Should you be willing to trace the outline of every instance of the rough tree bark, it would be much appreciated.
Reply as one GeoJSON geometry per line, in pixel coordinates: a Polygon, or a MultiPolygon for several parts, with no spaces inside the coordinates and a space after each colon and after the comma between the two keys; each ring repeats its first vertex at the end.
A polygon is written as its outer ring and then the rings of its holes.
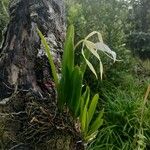
{"type": "Polygon", "coordinates": [[[9,149],[14,150],[27,149],[32,150],[37,149],[42,150],[47,149],[58,150],[81,149],[77,143],[80,139],[79,134],[74,127],[73,120],[67,112],[59,113],[56,104],[56,94],[50,68],[39,38],[36,32],[36,27],[38,27],[47,38],[48,43],[49,42],[58,73],[60,70],[60,60],[62,51],[62,47],[65,35],[65,19],[64,4],[62,0],[11,0],[9,9],[10,21],[7,27],[7,30],[4,36],[4,41],[1,49],[0,50],[0,127],[0,149],[9,149]]]}
{"type": "Polygon", "coordinates": [[[63,4],[61,0],[19,0],[12,0],[10,3],[10,22],[7,31],[5,35],[5,40],[2,47],[1,52],[0,66],[0,70],[1,78],[0,76],[1,88],[0,97],[3,98],[10,96],[14,91],[19,89],[22,90],[27,90],[31,89],[36,92],[40,92],[40,88],[36,80],[43,80],[46,75],[46,71],[47,66],[46,66],[40,70],[36,70],[35,66],[40,64],[36,64],[41,60],[43,56],[40,47],[40,41],[37,35],[36,30],[37,25],[43,33],[47,36],[50,43],[51,43],[52,49],[55,55],[55,61],[58,62],[59,60],[58,56],[62,48],[62,44],[64,36],[65,29],[64,18],[64,13],[63,4]],[[44,76],[40,76],[42,71],[44,76]]]}

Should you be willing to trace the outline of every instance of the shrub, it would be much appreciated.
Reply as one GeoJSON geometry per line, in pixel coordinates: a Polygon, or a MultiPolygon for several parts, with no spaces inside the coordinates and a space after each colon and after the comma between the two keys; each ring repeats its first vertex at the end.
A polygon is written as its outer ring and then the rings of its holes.
{"type": "Polygon", "coordinates": [[[150,33],[140,32],[133,32],[133,33],[129,35],[128,40],[128,44],[130,47],[133,53],[133,54],[138,56],[142,59],[150,58],[150,33]]]}

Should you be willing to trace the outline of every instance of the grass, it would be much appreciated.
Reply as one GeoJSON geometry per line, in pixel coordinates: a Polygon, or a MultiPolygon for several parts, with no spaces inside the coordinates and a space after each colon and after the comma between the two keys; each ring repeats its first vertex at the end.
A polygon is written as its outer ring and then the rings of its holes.
{"type": "Polygon", "coordinates": [[[99,130],[99,133],[96,139],[89,146],[89,150],[149,150],[150,148],[150,102],[148,101],[145,102],[144,97],[146,91],[146,87],[147,85],[145,80],[145,83],[141,84],[138,79],[134,79],[136,78],[130,74],[128,75],[126,74],[122,83],[122,85],[114,86],[111,82],[105,81],[105,85],[101,89],[102,96],[104,100],[103,105],[105,109],[104,118],[104,123],[103,127],[99,130]]]}

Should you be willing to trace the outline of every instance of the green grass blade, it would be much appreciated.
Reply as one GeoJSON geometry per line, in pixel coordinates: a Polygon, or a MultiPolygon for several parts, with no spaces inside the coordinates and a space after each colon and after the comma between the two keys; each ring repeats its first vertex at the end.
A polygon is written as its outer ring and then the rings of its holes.
{"type": "Polygon", "coordinates": [[[40,36],[41,40],[42,43],[45,48],[45,51],[48,57],[49,62],[52,70],[52,73],[56,87],[58,87],[58,83],[59,83],[57,74],[55,65],[53,59],[53,58],[50,52],[50,48],[45,39],[43,35],[39,29],[37,28],[38,35],[40,36]]]}

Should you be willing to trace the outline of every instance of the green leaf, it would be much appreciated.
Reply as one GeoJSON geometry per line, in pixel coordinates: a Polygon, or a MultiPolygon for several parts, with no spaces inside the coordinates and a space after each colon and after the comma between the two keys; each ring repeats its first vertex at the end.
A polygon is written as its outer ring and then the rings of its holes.
{"type": "Polygon", "coordinates": [[[81,100],[80,105],[80,120],[82,123],[82,118],[85,105],[87,107],[89,100],[90,94],[90,90],[88,86],[87,85],[86,90],[80,98],[80,102],[81,100]]]}
{"type": "Polygon", "coordinates": [[[90,89],[87,85],[85,93],[83,94],[84,100],[84,104],[87,108],[89,103],[90,97],[90,89]]]}
{"type": "MultiPolygon", "coordinates": [[[[89,126],[88,123],[89,118],[88,111],[86,113],[86,121],[84,133],[84,137],[88,136],[87,135],[89,126]]],[[[86,105],[85,107],[87,108],[86,105]]]]}
{"type": "Polygon", "coordinates": [[[80,119],[80,123],[81,122],[83,113],[84,107],[84,97],[82,95],[80,98],[80,117],[79,115],[80,119]]]}
{"type": "Polygon", "coordinates": [[[93,98],[90,105],[88,112],[88,116],[89,116],[88,120],[88,124],[90,124],[91,121],[95,112],[96,108],[98,102],[99,96],[97,93],[93,98]]]}
{"type": "Polygon", "coordinates": [[[74,67],[74,28],[72,24],[71,26],[69,26],[66,37],[64,48],[63,58],[62,63],[62,76],[60,82],[58,93],[58,99],[59,107],[64,107],[62,106],[66,103],[69,104],[71,100],[72,92],[73,89],[72,84],[72,74],[74,67]]]}
{"type": "Polygon", "coordinates": [[[62,68],[62,69],[65,74],[66,67],[68,67],[70,73],[71,71],[72,73],[74,66],[74,26],[72,25],[70,25],[68,29],[65,42],[64,47],[63,59],[62,68]]]}
{"type": "Polygon", "coordinates": [[[59,108],[64,107],[62,106],[66,103],[68,104],[70,101],[72,94],[72,88],[73,90],[72,85],[72,80],[67,66],[66,68],[66,72],[64,76],[63,74],[59,84],[58,89],[58,102],[59,108]]]}
{"type": "Polygon", "coordinates": [[[70,100],[72,111],[73,111],[75,116],[77,117],[77,116],[79,112],[80,101],[82,86],[83,75],[78,66],[77,65],[74,69],[73,73],[72,74],[72,79],[71,77],[72,81],[72,93],[71,102],[70,100]]]}
{"type": "Polygon", "coordinates": [[[87,118],[87,108],[86,105],[83,109],[82,107],[83,111],[81,119],[81,130],[84,134],[86,127],[87,120],[86,122],[87,118]]]}
{"type": "Polygon", "coordinates": [[[58,106],[61,111],[62,109],[62,108],[66,100],[65,97],[65,92],[63,91],[65,91],[63,86],[64,84],[64,80],[62,77],[61,79],[58,86],[58,92],[57,90],[58,94],[58,106]]]}
{"type": "Polygon", "coordinates": [[[88,136],[89,136],[95,132],[101,127],[103,123],[103,119],[102,119],[104,111],[105,110],[101,111],[96,119],[91,126],[89,132],[88,131],[88,136]]]}
{"type": "Polygon", "coordinates": [[[45,51],[47,55],[52,71],[52,74],[54,78],[54,81],[57,89],[58,86],[58,81],[59,83],[58,78],[55,65],[53,59],[53,58],[50,52],[50,48],[46,41],[46,40],[40,30],[37,28],[38,35],[40,36],[41,40],[42,43],[45,48],[45,51]]]}
{"type": "Polygon", "coordinates": [[[87,85],[86,90],[82,96],[81,95],[80,101],[81,99],[80,108],[80,115],[81,129],[82,131],[85,130],[85,126],[83,122],[84,122],[85,118],[87,119],[87,107],[89,102],[90,94],[90,90],[88,86],[87,85]]]}

